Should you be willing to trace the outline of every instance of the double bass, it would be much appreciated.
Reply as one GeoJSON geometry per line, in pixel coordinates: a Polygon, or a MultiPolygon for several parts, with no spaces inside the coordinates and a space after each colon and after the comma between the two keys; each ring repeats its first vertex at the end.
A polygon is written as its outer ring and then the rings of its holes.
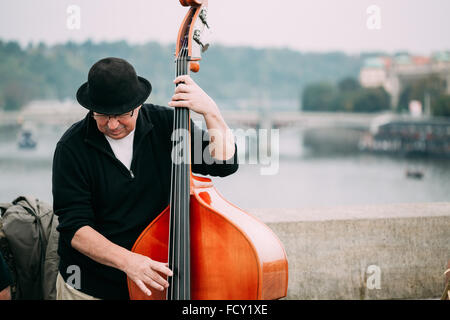
{"type": "MultiPolygon", "coordinates": [[[[172,154],[182,154],[182,161],[172,161],[171,178],[170,203],[140,234],[131,251],[147,256],[156,261],[168,261],[169,267],[173,272],[173,276],[168,279],[169,287],[163,291],[152,290],[152,295],[147,296],[131,279],[127,279],[130,299],[147,300],[244,300],[277,299],[287,295],[288,269],[286,254],[282,244],[270,228],[251,215],[245,212],[222,197],[213,185],[211,179],[192,175],[190,163],[190,139],[174,137],[172,154]]],[[[179,30],[176,46],[176,76],[183,75],[199,71],[200,54],[207,49],[208,43],[202,35],[209,31],[207,20],[207,0],[179,0],[183,6],[190,6],[179,30]]],[[[181,129],[190,130],[190,112],[188,108],[176,107],[174,111],[174,133],[181,129]]]]}

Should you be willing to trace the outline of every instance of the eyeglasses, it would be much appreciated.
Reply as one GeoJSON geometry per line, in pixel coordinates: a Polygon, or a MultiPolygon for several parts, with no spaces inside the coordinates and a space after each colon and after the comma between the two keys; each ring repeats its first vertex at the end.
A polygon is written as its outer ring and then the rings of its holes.
{"type": "Polygon", "coordinates": [[[109,121],[112,118],[114,118],[118,120],[126,120],[132,117],[134,113],[134,109],[130,112],[116,115],[110,115],[94,113],[92,115],[93,118],[98,121],[101,122],[109,121]]]}

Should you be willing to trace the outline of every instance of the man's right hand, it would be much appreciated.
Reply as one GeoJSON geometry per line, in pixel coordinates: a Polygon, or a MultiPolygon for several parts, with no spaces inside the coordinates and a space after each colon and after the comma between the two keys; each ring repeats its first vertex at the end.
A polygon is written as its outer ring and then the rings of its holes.
{"type": "Polygon", "coordinates": [[[146,256],[136,253],[130,252],[130,254],[127,258],[123,270],[131,280],[135,282],[138,287],[146,294],[151,296],[151,290],[147,287],[149,286],[155,289],[162,291],[170,285],[161,275],[172,276],[173,272],[168,267],[168,263],[164,263],[153,260],[146,256]]]}
{"type": "Polygon", "coordinates": [[[159,273],[163,275],[170,276],[174,275],[168,267],[168,263],[164,263],[153,260],[146,256],[135,253],[113,243],[89,226],[82,226],[75,234],[71,242],[71,246],[95,261],[124,271],[131,280],[135,282],[138,287],[147,295],[151,295],[151,291],[148,287],[154,288],[161,291],[168,287],[168,283],[159,273]]]}

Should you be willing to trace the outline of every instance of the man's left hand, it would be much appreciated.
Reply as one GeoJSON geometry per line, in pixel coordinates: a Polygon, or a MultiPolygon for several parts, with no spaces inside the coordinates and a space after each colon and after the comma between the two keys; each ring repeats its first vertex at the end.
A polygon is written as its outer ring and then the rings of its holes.
{"type": "Polygon", "coordinates": [[[172,96],[172,100],[168,104],[169,106],[174,107],[186,107],[193,111],[203,115],[205,118],[210,115],[214,115],[220,112],[216,104],[193,80],[190,76],[186,75],[182,75],[177,77],[173,82],[178,85],[175,90],[175,94],[172,96]]]}
{"type": "Polygon", "coordinates": [[[229,160],[234,154],[235,150],[234,135],[228,127],[220,112],[218,107],[214,101],[187,75],[183,75],[176,78],[173,82],[179,85],[175,88],[175,93],[168,105],[172,107],[186,107],[198,113],[203,115],[208,131],[210,138],[210,146],[209,150],[212,157],[218,160],[229,160]]]}

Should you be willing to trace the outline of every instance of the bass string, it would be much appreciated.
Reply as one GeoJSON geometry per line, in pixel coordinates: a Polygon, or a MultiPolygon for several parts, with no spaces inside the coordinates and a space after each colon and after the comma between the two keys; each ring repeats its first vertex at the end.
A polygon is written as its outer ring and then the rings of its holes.
{"type": "MultiPolygon", "coordinates": [[[[175,183],[174,185],[174,165],[173,160],[174,154],[175,140],[172,140],[171,159],[172,157],[171,174],[170,201],[170,205],[169,228],[169,250],[168,254],[169,264],[169,268],[171,268],[173,272],[173,277],[169,278],[169,288],[167,292],[167,300],[173,300],[173,291],[172,289],[174,286],[175,271],[173,267],[174,263],[174,229],[175,227],[173,210],[174,212],[174,203],[173,199],[175,183]]],[[[175,118],[173,122],[173,131],[176,130],[176,112],[175,114],[175,118]]],[[[178,71],[178,56],[176,62],[176,74],[178,71]]]]}
{"type": "MultiPolygon", "coordinates": [[[[178,115],[175,108],[174,112],[174,116],[172,136],[172,155],[171,178],[170,208],[170,215],[169,230],[170,234],[169,245],[169,266],[173,272],[173,276],[169,280],[169,287],[167,299],[174,300],[174,291],[178,271],[174,269],[175,263],[175,244],[176,246],[175,237],[176,233],[175,212],[175,207],[176,205],[174,197],[177,193],[175,189],[177,187],[176,180],[175,182],[177,172],[176,169],[176,163],[172,160],[176,159],[176,143],[177,139],[176,136],[173,136],[173,133],[177,134],[178,120],[178,115]]],[[[180,62],[180,51],[176,59],[176,65],[175,74],[176,78],[179,74],[180,62]]]]}
{"type": "MultiPolygon", "coordinates": [[[[182,268],[183,272],[179,274],[183,276],[183,291],[180,297],[182,299],[188,299],[190,290],[189,289],[189,247],[189,205],[189,180],[187,175],[188,163],[188,159],[190,154],[188,146],[189,146],[189,135],[183,135],[183,142],[182,146],[184,146],[183,153],[183,161],[180,168],[181,172],[181,176],[183,181],[181,189],[182,205],[183,210],[180,214],[183,220],[182,227],[183,228],[182,235],[182,245],[180,242],[180,249],[183,245],[182,255],[183,253],[182,268]]],[[[187,133],[189,128],[189,108],[181,108],[183,133],[187,133]]],[[[185,75],[188,73],[187,64],[187,57],[188,51],[185,45],[184,48],[182,58],[182,74],[185,75]]]]}
{"type": "MultiPolygon", "coordinates": [[[[184,207],[183,204],[183,198],[184,194],[183,185],[183,163],[184,159],[182,159],[177,168],[179,172],[179,178],[177,181],[179,190],[178,197],[178,218],[179,232],[177,235],[178,239],[178,268],[179,272],[178,277],[179,284],[178,282],[177,300],[183,299],[182,293],[183,287],[183,281],[182,283],[184,268],[184,253],[182,249],[182,237],[184,229],[183,223],[184,221],[182,216],[184,207]]],[[[184,127],[184,118],[183,109],[177,108],[178,113],[180,118],[179,128],[178,145],[178,150],[177,155],[180,156],[180,153],[185,151],[181,149],[183,143],[185,142],[180,140],[182,139],[181,134],[184,127]]],[[[183,45],[181,57],[180,71],[179,75],[183,75],[183,69],[184,65],[183,61],[184,57],[184,45],[183,45]]]]}
{"type": "MultiPolygon", "coordinates": [[[[178,195],[179,202],[177,203],[178,207],[177,213],[178,221],[178,227],[179,231],[177,234],[178,239],[177,244],[178,253],[177,266],[179,271],[178,278],[177,299],[186,299],[186,293],[186,256],[187,252],[185,247],[186,241],[185,237],[186,235],[186,198],[185,191],[186,174],[185,170],[186,160],[186,143],[185,136],[181,137],[181,133],[185,133],[186,125],[186,108],[176,108],[179,115],[179,127],[178,146],[177,154],[179,157],[181,152],[183,157],[183,158],[178,166],[179,175],[177,180],[179,192],[178,195]]],[[[178,75],[184,75],[187,71],[185,67],[186,63],[186,47],[184,44],[181,55],[180,71],[178,75]]]]}
{"type": "MultiPolygon", "coordinates": [[[[177,227],[178,231],[176,234],[177,240],[177,269],[178,271],[177,276],[176,299],[179,300],[182,298],[180,296],[181,292],[181,283],[182,269],[180,265],[181,263],[181,227],[182,229],[181,220],[181,205],[182,207],[181,201],[183,190],[180,181],[182,178],[182,161],[176,164],[178,174],[176,180],[178,192],[176,196],[178,200],[176,204],[177,227]]],[[[181,139],[180,133],[182,128],[182,108],[176,108],[176,114],[178,115],[177,138],[177,151],[176,153],[177,157],[180,157],[180,153],[181,139]]],[[[181,56],[181,62],[179,65],[180,69],[178,75],[182,75],[183,70],[183,62],[184,44],[183,46],[181,56]]],[[[178,159],[178,161],[182,159],[178,159]]]]}
{"type": "MultiPolygon", "coordinates": [[[[188,201],[190,195],[185,195],[189,189],[187,174],[187,168],[189,152],[183,152],[183,158],[180,164],[173,164],[171,176],[171,206],[170,223],[171,239],[170,241],[172,250],[169,254],[169,264],[171,267],[176,266],[173,270],[175,275],[170,279],[169,283],[171,287],[168,292],[168,299],[185,299],[189,297],[189,277],[185,276],[189,273],[189,226],[187,212],[188,214],[188,201]],[[181,292],[181,275],[183,275],[183,292],[181,292]],[[173,202],[174,195],[178,201],[173,202]],[[184,250],[180,249],[182,244],[184,250]],[[179,229],[183,226],[183,230],[179,229]]],[[[187,147],[181,150],[180,130],[175,129],[187,130],[186,123],[189,125],[189,115],[186,108],[176,108],[174,123],[175,135],[173,145],[174,155],[178,157],[181,151],[187,151],[187,147]]],[[[185,38],[182,48],[177,58],[176,76],[187,74],[187,61],[186,38],[185,38]]],[[[187,141],[183,141],[183,145],[186,147],[187,141]]]]}
{"type": "MultiPolygon", "coordinates": [[[[183,277],[184,285],[184,299],[190,299],[190,212],[189,208],[190,192],[190,145],[190,137],[191,136],[187,135],[187,140],[184,144],[185,148],[184,157],[183,169],[184,189],[183,195],[185,196],[184,203],[184,237],[183,241],[184,247],[184,279],[183,277]]],[[[190,122],[189,109],[185,107],[184,111],[183,111],[185,115],[184,119],[185,129],[184,127],[186,133],[190,133],[189,128],[190,122]]],[[[185,48],[183,63],[183,68],[184,74],[188,74],[188,52],[185,48]]]]}

